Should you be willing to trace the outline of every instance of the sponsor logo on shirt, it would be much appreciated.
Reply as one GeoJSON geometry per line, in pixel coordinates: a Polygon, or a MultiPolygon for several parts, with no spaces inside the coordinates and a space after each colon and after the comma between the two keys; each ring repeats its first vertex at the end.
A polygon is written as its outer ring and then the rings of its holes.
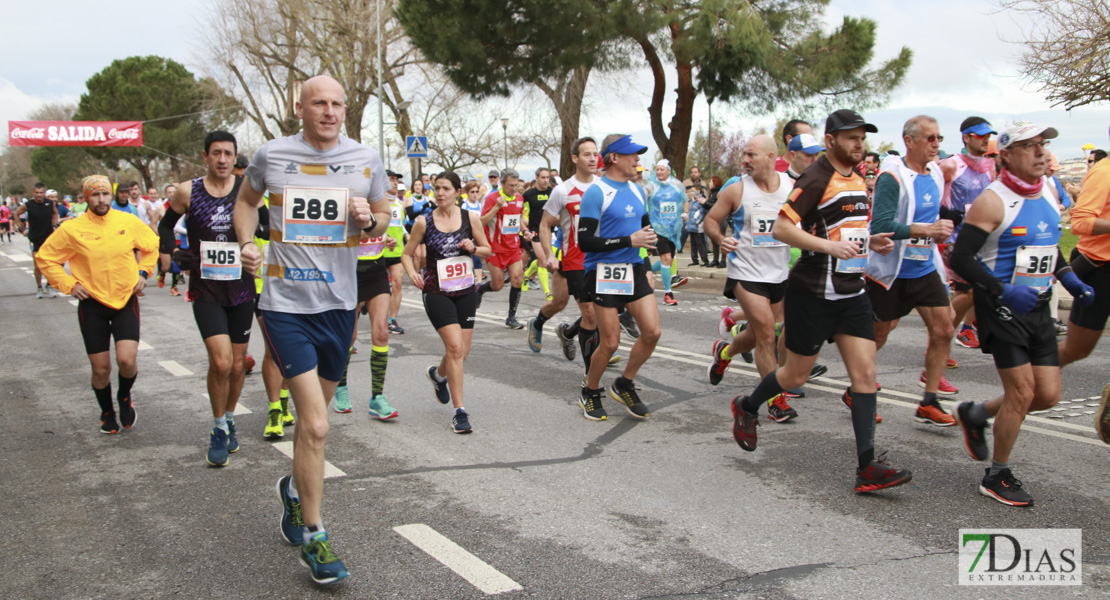
{"type": "Polygon", "coordinates": [[[298,172],[298,165],[292,162],[291,162],[285,167],[284,174],[294,174],[298,172]]]}
{"type": "Polygon", "coordinates": [[[841,206],[841,210],[845,212],[853,212],[859,210],[864,210],[864,211],[869,209],[869,204],[865,202],[858,202],[856,203],[851,203],[845,204],[841,206]]]}
{"type": "Polygon", "coordinates": [[[303,174],[321,176],[327,175],[328,170],[326,165],[301,165],[300,170],[303,174]]]}

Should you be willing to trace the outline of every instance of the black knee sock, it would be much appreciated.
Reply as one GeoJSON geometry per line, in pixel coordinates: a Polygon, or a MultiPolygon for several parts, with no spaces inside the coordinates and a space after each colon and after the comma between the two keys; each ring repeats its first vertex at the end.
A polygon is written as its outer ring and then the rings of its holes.
{"type": "Polygon", "coordinates": [[[784,391],[782,387],[778,383],[776,375],[777,371],[774,371],[763,378],[749,397],[743,403],[743,407],[746,412],[753,414],[758,414],[759,408],[762,405],[784,391]]]}
{"type": "Polygon", "coordinates": [[[480,285],[478,289],[478,293],[481,294],[491,291],[491,285],[489,281],[480,285]]]}
{"type": "Polygon", "coordinates": [[[539,310],[534,322],[534,326],[537,331],[542,331],[544,325],[548,319],[543,313],[541,308],[541,310],[539,310]]]}
{"type": "Polygon", "coordinates": [[[509,306],[508,319],[514,319],[517,311],[521,294],[521,288],[517,287],[511,287],[509,297],[509,306]]]}
{"type": "Polygon", "coordinates": [[[115,413],[114,406],[112,402],[112,395],[111,384],[109,383],[105,388],[101,389],[93,388],[96,399],[101,409],[102,413],[115,413]]]}
{"type": "Polygon", "coordinates": [[[570,325],[565,328],[565,333],[568,338],[572,338],[579,335],[581,320],[581,316],[570,325]]]}
{"type": "Polygon", "coordinates": [[[120,400],[129,398],[131,389],[137,377],[137,374],[129,378],[125,378],[121,374],[118,379],[119,388],[117,394],[117,399],[120,400]]]}
{"type": "Polygon", "coordinates": [[[588,330],[583,327],[579,327],[578,338],[579,344],[587,375],[590,369],[592,355],[598,346],[599,342],[599,336],[597,330],[588,330]]]}
{"type": "Polygon", "coordinates": [[[874,461],[874,443],[875,423],[877,407],[877,393],[864,394],[852,391],[851,395],[852,403],[851,411],[860,469],[867,467],[874,461]]]}

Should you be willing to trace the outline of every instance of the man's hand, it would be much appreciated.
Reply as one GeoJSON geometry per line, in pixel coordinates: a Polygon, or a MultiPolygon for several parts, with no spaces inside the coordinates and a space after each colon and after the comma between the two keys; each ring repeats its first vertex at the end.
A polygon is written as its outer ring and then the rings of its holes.
{"type": "Polygon", "coordinates": [[[933,238],[936,243],[944,243],[951,235],[954,228],[954,224],[951,220],[945,219],[939,219],[936,222],[929,226],[929,236],[933,238]]]}
{"type": "Polygon", "coordinates": [[[393,251],[395,249],[397,244],[397,240],[391,236],[387,236],[386,242],[386,246],[389,251],[393,251]]]}
{"type": "Polygon", "coordinates": [[[262,261],[261,249],[252,241],[242,245],[240,252],[240,257],[242,268],[253,274],[259,278],[262,276],[257,273],[262,261]]]}
{"type": "Polygon", "coordinates": [[[826,253],[840,260],[846,260],[856,258],[860,256],[859,245],[856,241],[842,240],[838,241],[828,241],[826,247],[826,253]]]}
{"type": "Polygon", "coordinates": [[[734,237],[723,237],[720,243],[721,250],[727,253],[734,252],[738,248],[739,244],[739,240],[734,237]]]}
{"type": "Polygon", "coordinates": [[[71,291],[70,295],[80,300],[84,300],[92,297],[90,293],[81,283],[77,282],[74,286],[71,291]]]}
{"type": "Polygon", "coordinates": [[[145,288],[148,280],[140,275],[137,282],[133,290],[133,295],[137,295],[145,288]]]}
{"type": "Polygon", "coordinates": [[[631,239],[632,247],[637,248],[645,248],[654,249],[657,241],[658,237],[654,231],[650,226],[645,226],[645,227],[631,235],[631,239]]]}
{"type": "Polygon", "coordinates": [[[554,252],[547,254],[546,265],[546,269],[549,271],[559,271],[559,260],[556,258],[554,252]]]}
{"type": "Polygon", "coordinates": [[[869,241],[869,248],[881,255],[886,255],[894,249],[895,245],[894,241],[890,238],[893,236],[893,232],[887,232],[871,235],[869,241]]]}
{"type": "Polygon", "coordinates": [[[372,212],[369,204],[366,198],[362,197],[351,197],[349,205],[349,210],[350,214],[355,220],[359,228],[363,229],[370,226],[372,222],[372,212]]]}

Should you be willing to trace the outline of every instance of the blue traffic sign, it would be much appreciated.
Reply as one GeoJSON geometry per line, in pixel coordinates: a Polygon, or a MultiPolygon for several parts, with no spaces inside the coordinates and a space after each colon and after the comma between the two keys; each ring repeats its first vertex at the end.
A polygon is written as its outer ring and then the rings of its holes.
{"type": "Polygon", "coordinates": [[[427,136],[406,136],[406,140],[407,158],[428,158],[427,136]]]}

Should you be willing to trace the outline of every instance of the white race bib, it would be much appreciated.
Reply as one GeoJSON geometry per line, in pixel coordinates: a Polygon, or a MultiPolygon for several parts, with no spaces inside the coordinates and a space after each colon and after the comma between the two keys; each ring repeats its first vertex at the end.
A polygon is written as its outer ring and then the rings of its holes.
{"type": "Polygon", "coordinates": [[[506,214],[501,216],[501,236],[514,236],[519,235],[520,231],[521,218],[521,214],[506,214]]]}
{"type": "Polygon", "coordinates": [[[777,213],[752,213],[750,226],[752,235],[752,243],[753,247],[781,247],[787,245],[773,238],[772,232],[774,224],[777,219],[777,213]]]}
{"type": "Polygon", "coordinates": [[[595,291],[599,294],[622,295],[632,295],[634,291],[633,269],[631,263],[597,263],[597,275],[595,291]]]}
{"type": "Polygon", "coordinates": [[[678,203],[674,202],[660,202],[660,215],[670,216],[677,215],[679,211],[678,210],[678,203]]]}
{"type": "Polygon", "coordinates": [[[841,228],[841,240],[850,241],[857,243],[860,256],[852,259],[837,259],[837,263],[836,272],[850,274],[858,274],[864,272],[868,262],[870,232],[864,228],[841,228]]]}
{"type": "Polygon", "coordinates": [[[473,258],[467,255],[464,255],[437,260],[437,274],[441,291],[448,292],[458,291],[474,286],[473,265],[473,258]]]}
{"type": "Polygon", "coordinates": [[[404,209],[402,205],[394,204],[391,207],[391,216],[390,227],[401,227],[403,223],[404,209]]]}
{"type": "Polygon", "coordinates": [[[283,241],[305,244],[346,244],[346,232],[349,188],[311,188],[286,186],[283,201],[283,241]]]}
{"type": "Polygon", "coordinates": [[[201,279],[220,281],[231,281],[241,279],[241,270],[240,249],[237,243],[229,242],[201,241],[200,246],[201,262],[200,269],[201,279]]]}
{"type": "Polygon", "coordinates": [[[903,256],[905,260],[924,261],[928,261],[932,259],[933,237],[924,237],[922,238],[911,238],[907,240],[905,251],[903,256]]]}
{"type": "Polygon", "coordinates": [[[380,257],[384,252],[386,245],[387,236],[383,235],[382,236],[360,240],[358,257],[363,257],[376,258],[380,257]]]}
{"type": "Polygon", "coordinates": [[[1015,265],[1011,284],[1028,286],[1036,289],[1041,292],[1048,290],[1053,283],[1056,259],[1058,251],[1056,245],[1049,246],[1020,246],[1015,255],[1015,265]]]}

